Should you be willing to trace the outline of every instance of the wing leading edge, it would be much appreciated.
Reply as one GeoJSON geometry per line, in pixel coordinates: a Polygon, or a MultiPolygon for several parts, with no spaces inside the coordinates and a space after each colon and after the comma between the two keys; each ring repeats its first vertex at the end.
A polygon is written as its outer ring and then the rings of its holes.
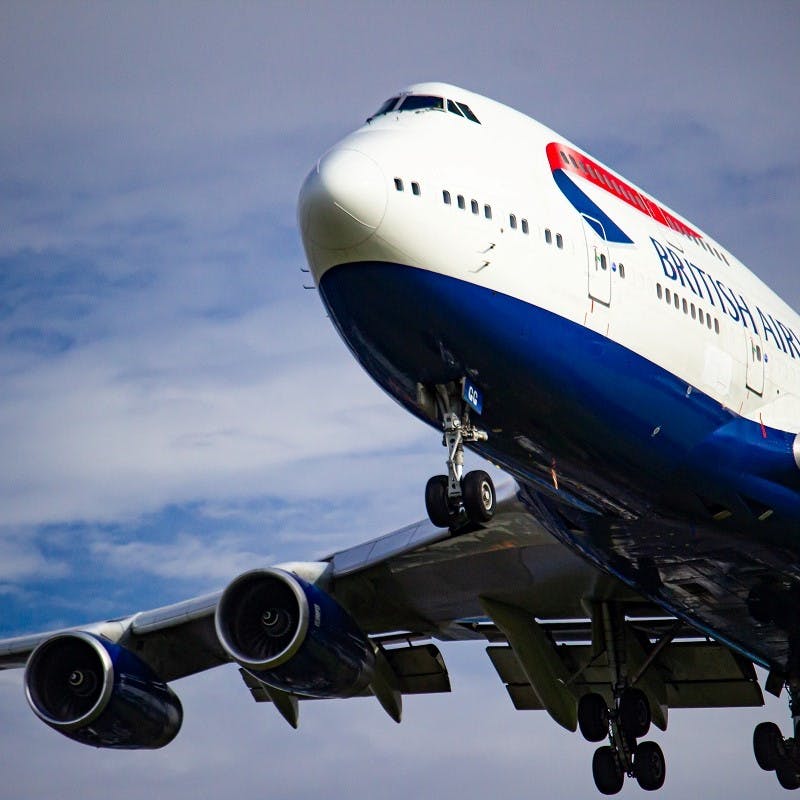
{"type": "Polygon", "coordinates": [[[498,490],[497,514],[486,524],[468,526],[454,536],[424,520],[316,562],[299,562],[247,572],[222,591],[114,620],[0,641],[0,669],[26,667],[27,697],[37,715],[64,734],[98,746],[160,746],[177,731],[160,687],[181,677],[238,660],[243,680],[256,702],[271,702],[293,727],[299,722],[298,699],[375,695],[393,719],[400,720],[403,695],[451,690],[444,658],[432,640],[482,639],[490,643],[487,652],[517,709],[545,709],[564,727],[576,729],[582,696],[599,695],[611,706],[621,670],[650,697],[654,723],[666,728],[667,708],[760,705],[764,702],[751,663],[678,621],[575,555],[549,535],[518,498],[518,487],[510,482],[498,490]],[[96,666],[102,691],[82,718],[54,719],[37,677],[50,662],[77,648],[96,666]],[[159,735],[143,745],[121,742],[118,721],[103,737],[103,721],[113,711],[126,676],[134,675],[148,688],[150,701],[162,708],[171,736],[159,735]],[[81,723],[90,716],[95,739],[87,741],[81,723]],[[330,674],[330,653],[336,653],[335,675],[330,674]],[[265,624],[265,606],[274,616],[265,624]],[[259,625],[252,626],[254,608],[259,625]]]}

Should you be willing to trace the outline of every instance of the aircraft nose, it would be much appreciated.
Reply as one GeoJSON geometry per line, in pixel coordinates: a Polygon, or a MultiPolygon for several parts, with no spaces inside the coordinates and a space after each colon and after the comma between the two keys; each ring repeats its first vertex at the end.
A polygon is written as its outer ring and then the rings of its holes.
{"type": "Polygon", "coordinates": [[[367,240],[375,231],[383,219],[387,202],[385,176],[376,162],[360,151],[352,148],[335,148],[323,156],[307,177],[300,191],[298,214],[302,235],[319,247],[330,249],[342,249],[355,246],[367,240]]]}

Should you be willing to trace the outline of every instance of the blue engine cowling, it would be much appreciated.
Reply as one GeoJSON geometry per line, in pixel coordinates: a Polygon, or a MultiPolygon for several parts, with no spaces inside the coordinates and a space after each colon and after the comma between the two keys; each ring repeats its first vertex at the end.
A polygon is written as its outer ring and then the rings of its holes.
{"type": "Polygon", "coordinates": [[[372,644],[350,616],[328,593],[293,574],[277,568],[266,568],[243,573],[225,589],[218,603],[215,619],[217,634],[222,646],[235,661],[265,684],[290,693],[317,698],[342,698],[357,694],[372,681],[375,659],[372,644]]]}
{"type": "Polygon", "coordinates": [[[182,723],[182,709],[179,699],[137,656],[123,647],[82,631],[55,635],[41,643],[32,653],[27,663],[24,680],[28,702],[38,717],[55,730],[76,741],[98,747],[121,749],[151,749],[163,747],[177,735],[182,723]]]}

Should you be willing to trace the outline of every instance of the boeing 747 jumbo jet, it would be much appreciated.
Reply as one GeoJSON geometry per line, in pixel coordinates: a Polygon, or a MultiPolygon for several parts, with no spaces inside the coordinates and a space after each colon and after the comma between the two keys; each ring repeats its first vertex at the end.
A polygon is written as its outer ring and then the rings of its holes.
{"type": "Polygon", "coordinates": [[[759,724],[753,735],[755,760],[787,789],[800,788],[800,318],[720,243],[555,132],[513,109],[455,86],[427,82],[402,91],[319,159],[301,188],[298,217],[310,268],[330,318],[355,357],[378,384],[407,410],[443,434],[447,469],[424,488],[429,519],[319,561],[264,567],[237,576],[222,592],[121,619],[0,642],[0,667],[24,667],[28,704],[42,721],[73,740],[98,747],[155,749],[171,741],[181,726],[182,708],[168,681],[233,661],[256,702],[269,702],[295,728],[302,699],[372,695],[399,722],[403,694],[450,691],[448,672],[434,640],[482,639],[516,710],[543,709],[560,725],[600,744],[591,763],[596,786],[604,795],[619,792],[627,775],[647,791],[661,788],[667,772],[661,747],[646,738],[652,725],[666,731],[670,709],[760,706],[764,700],[753,665],[767,669],[766,692],[788,693],[795,729],[787,739],[773,722],[759,724]],[[496,490],[486,471],[463,472],[464,446],[506,470],[514,480],[496,490]]]}

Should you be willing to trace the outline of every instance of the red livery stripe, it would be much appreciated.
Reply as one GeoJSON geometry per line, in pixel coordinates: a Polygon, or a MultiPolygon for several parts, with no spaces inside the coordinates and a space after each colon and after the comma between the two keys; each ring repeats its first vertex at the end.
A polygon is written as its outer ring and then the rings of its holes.
{"type": "Polygon", "coordinates": [[[698,233],[628,184],[613,175],[595,162],[571,148],[551,141],[546,150],[549,163],[553,171],[560,169],[576,174],[610,193],[660,223],[680,233],[698,239],[702,238],[698,233]]]}

